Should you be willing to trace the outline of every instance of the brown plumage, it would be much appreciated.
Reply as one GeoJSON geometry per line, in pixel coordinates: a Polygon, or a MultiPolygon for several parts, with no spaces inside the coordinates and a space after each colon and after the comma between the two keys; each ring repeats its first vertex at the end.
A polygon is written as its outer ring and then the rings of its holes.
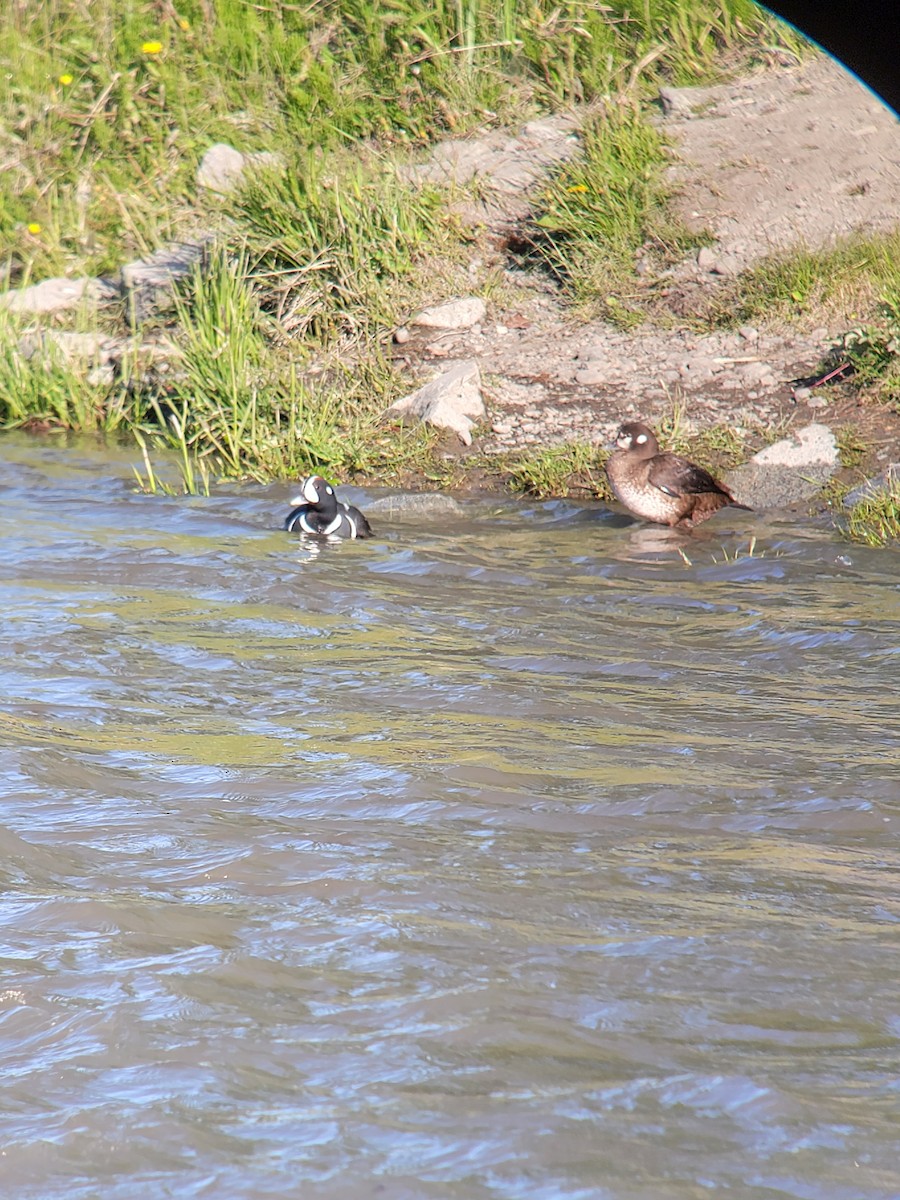
{"type": "Polygon", "coordinates": [[[606,462],[606,470],[612,489],[618,500],[634,514],[645,519],[670,526],[692,527],[704,521],[725,505],[746,508],[735,500],[730,491],[707,471],[679,455],[660,452],[656,437],[648,427],[638,422],[630,422],[621,425],[616,438],[617,449],[606,462]]]}

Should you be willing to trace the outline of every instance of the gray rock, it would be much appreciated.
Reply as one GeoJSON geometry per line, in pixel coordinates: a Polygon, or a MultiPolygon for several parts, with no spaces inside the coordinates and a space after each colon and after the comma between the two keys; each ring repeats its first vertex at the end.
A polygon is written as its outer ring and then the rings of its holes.
{"type": "Polygon", "coordinates": [[[204,155],[197,169],[196,178],[198,186],[223,195],[233,192],[240,185],[246,165],[246,158],[241,152],[225,143],[217,143],[210,147],[204,155]]]}
{"type": "Polygon", "coordinates": [[[771,385],[774,381],[774,376],[771,364],[764,362],[750,362],[737,365],[735,372],[741,379],[744,384],[750,386],[757,386],[763,384],[771,385]]]}
{"type": "Polygon", "coordinates": [[[845,508],[852,508],[862,502],[870,499],[879,492],[888,488],[891,484],[900,483],[900,463],[890,463],[880,475],[864,482],[845,496],[843,502],[845,508]]]}
{"type": "Polygon", "coordinates": [[[52,278],[30,286],[0,294],[0,307],[13,312],[38,315],[58,313],[74,307],[85,301],[96,303],[111,302],[119,297],[118,288],[103,280],[87,277],[73,278],[52,278]]]}
{"type": "Polygon", "coordinates": [[[97,332],[88,332],[82,333],[57,330],[41,330],[26,334],[18,343],[18,351],[26,360],[41,354],[57,355],[66,362],[93,362],[109,361],[111,348],[114,344],[115,339],[97,332]]]}
{"type": "Polygon", "coordinates": [[[794,389],[793,393],[794,399],[799,402],[808,401],[812,394],[810,387],[801,387],[794,389]]]}
{"type": "Polygon", "coordinates": [[[661,87],[658,96],[659,101],[665,116],[675,119],[686,119],[692,116],[695,108],[708,102],[712,89],[698,87],[661,87]]]}
{"type": "Polygon", "coordinates": [[[124,265],[121,271],[124,290],[129,303],[132,322],[141,322],[159,310],[171,307],[175,288],[178,282],[188,277],[196,265],[201,263],[211,244],[212,236],[199,240],[180,242],[164,247],[147,257],[124,265]]]}
{"type": "Polygon", "coordinates": [[[575,372],[574,378],[576,383],[588,386],[598,386],[609,380],[610,369],[608,364],[600,360],[592,360],[587,362],[575,372]]]}
{"type": "Polygon", "coordinates": [[[434,426],[454,430],[465,445],[471,445],[474,420],[484,418],[486,411],[481,392],[480,370],[476,361],[468,360],[455,364],[429,383],[390,405],[387,411],[402,414],[410,414],[434,426]]]}
{"type": "Polygon", "coordinates": [[[828,426],[818,423],[812,423],[805,426],[790,436],[777,442],[757,453],[751,461],[763,465],[779,465],[790,466],[802,469],[818,464],[823,464],[835,469],[839,462],[839,453],[833,433],[828,426]]]}
{"type": "Polygon", "coordinates": [[[697,265],[700,270],[711,272],[715,269],[717,258],[715,253],[708,245],[700,248],[696,257],[697,265]]]}
{"type": "Polygon", "coordinates": [[[484,301],[477,297],[468,297],[429,307],[423,310],[412,320],[413,324],[430,328],[447,329],[465,329],[477,324],[485,318],[487,309],[484,301]]]}
{"type": "Polygon", "coordinates": [[[682,362],[678,370],[680,377],[694,381],[710,379],[716,371],[717,365],[710,358],[702,355],[694,355],[689,359],[682,362]]]}
{"type": "Polygon", "coordinates": [[[724,277],[730,277],[739,274],[741,267],[740,261],[735,255],[729,254],[724,254],[716,260],[711,269],[713,274],[724,277]]]}
{"type": "Polygon", "coordinates": [[[207,150],[197,169],[196,180],[198,186],[221,195],[227,195],[233,192],[241,185],[248,170],[253,168],[272,169],[284,168],[285,163],[283,157],[277,153],[265,151],[244,154],[225,143],[217,143],[207,150]]]}
{"type": "Polygon", "coordinates": [[[115,382],[115,369],[111,363],[95,366],[88,371],[85,377],[87,384],[93,387],[109,387],[115,382]]]}
{"type": "Polygon", "coordinates": [[[747,463],[728,474],[725,479],[738,501],[758,510],[790,506],[811,499],[831,477],[839,464],[839,454],[832,431],[827,426],[813,423],[758,453],[747,463]]]}
{"type": "Polygon", "coordinates": [[[400,493],[400,494],[382,497],[366,505],[366,512],[380,514],[388,518],[408,518],[454,516],[461,516],[465,510],[455,499],[440,493],[400,493]]]}

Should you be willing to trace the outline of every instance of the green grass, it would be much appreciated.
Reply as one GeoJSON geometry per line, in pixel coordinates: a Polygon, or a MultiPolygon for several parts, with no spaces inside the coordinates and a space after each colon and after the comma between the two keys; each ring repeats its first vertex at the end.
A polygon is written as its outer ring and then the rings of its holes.
{"type": "Polygon", "coordinates": [[[900,296],[900,231],[869,236],[857,234],[844,239],[833,246],[816,249],[801,247],[770,256],[744,273],[731,284],[720,288],[706,315],[711,325],[733,329],[746,322],[803,322],[813,325],[827,319],[857,320],[863,313],[874,312],[882,295],[900,296]]]}
{"type": "Polygon", "coordinates": [[[411,0],[328,0],[316,5],[238,0],[179,0],[169,5],[147,0],[28,0],[0,6],[0,96],[0,260],[40,277],[66,270],[101,272],[167,238],[199,217],[193,179],[197,160],[211,143],[224,139],[241,150],[278,150],[290,163],[361,143],[419,147],[440,136],[581,100],[649,88],[661,79],[692,82],[713,75],[722,54],[737,50],[759,57],[787,33],[747,0],[648,0],[639,6],[585,2],[520,4],[513,0],[443,0],[425,8],[411,0]]]}
{"type": "Polygon", "coordinates": [[[878,547],[900,542],[900,481],[894,479],[886,487],[875,492],[872,496],[857,503],[846,515],[846,531],[851,539],[874,547],[878,547]]]}
{"type": "Polygon", "coordinates": [[[37,347],[27,357],[19,350],[25,331],[14,316],[0,309],[0,426],[42,429],[53,427],[71,431],[113,434],[127,430],[141,415],[140,409],[120,383],[108,384],[95,381],[86,367],[73,364],[49,341],[37,347]]]}
{"type": "Polygon", "coordinates": [[[853,385],[866,398],[900,408],[900,230],[872,235],[854,234],[832,246],[813,250],[802,247],[767,258],[727,285],[715,291],[698,317],[704,325],[732,329],[746,323],[774,326],[792,323],[808,329],[821,325],[844,326],[845,332],[822,365],[823,372],[847,360],[853,365],[853,385]]]}
{"type": "Polygon", "coordinates": [[[498,464],[506,474],[508,485],[511,490],[543,498],[579,493],[611,497],[602,464],[607,454],[590,443],[576,440],[552,447],[505,456],[498,464]]]}
{"type": "MultiPolygon", "coordinates": [[[[622,325],[639,320],[643,290],[633,271],[637,251],[661,266],[689,243],[665,215],[665,148],[640,108],[661,82],[700,83],[795,40],[749,0],[646,0],[640,5],[503,0],[443,0],[426,7],[408,0],[325,0],[315,5],[237,0],[20,0],[0,7],[0,278],[16,286],[55,274],[105,273],[173,238],[215,231],[221,250],[181,295],[166,333],[178,346],[166,373],[127,360],[113,384],[51,352],[26,360],[14,352],[22,329],[8,316],[0,326],[0,420],[7,425],[59,427],[138,437],[144,487],[161,487],[151,456],[173,452],[187,491],[205,490],[214,476],[280,477],[317,469],[338,475],[448,477],[434,433],[382,424],[383,409],[405,387],[384,349],[390,330],[463,270],[471,255],[445,195],[405,181],[400,168],[438,138],[586,102],[604,102],[578,157],[549,184],[541,204],[539,251],[578,305],[596,305],[622,325]],[[255,171],[241,192],[223,201],[197,193],[195,167],[208,146],[221,139],[244,151],[274,151],[281,166],[255,171]]],[[[580,476],[589,490],[603,487],[594,450],[523,461],[512,476],[531,491],[564,490],[580,476]]],[[[491,288],[490,274],[466,286],[491,288]]]]}
{"type": "Polygon", "coordinates": [[[371,338],[398,319],[404,296],[402,281],[411,276],[420,257],[437,249],[446,224],[437,190],[401,182],[395,169],[374,155],[362,156],[341,150],[326,161],[309,153],[280,172],[271,171],[252,181],[231,204],[231,213],[244,237],[266,308],[290,337],[320,343],[339,333],[371,338]]]}
{"type": "Polygon", "coordinates": [[[702,244],[704,236],[692,234],[669,215],[664,172],[669,160],[662,135],[634,110],[609,108],[584,129],[582,153],[559,170],[539,200],[533,231],[525,237],[528,259],[543,264],[580,308],[596,308],[615,324],[626,328],[642,322],[650,293],[635,269],[638,254],[657,272],[679,258],[691,247],[702,244]]]}
{"type": "Polygon", "coordinates": [[[839,454],[840,464],[845,469],[856,469],[861,465],[871,447],[867,441],[850,425],[839,427],[835,432],[835,439],[839,454]]]}
{"type": "Polygon", "coordinates": [[[736,466],[745,460],[749,452],[749,445],[754,437],[753,432],[738,432],[732,425],[718,424],[698,429],[688,426],[682,406],[675,404],[665,416],[658,422],[655,430],[662,450],[682,455],[715,473],[736,466]]]}

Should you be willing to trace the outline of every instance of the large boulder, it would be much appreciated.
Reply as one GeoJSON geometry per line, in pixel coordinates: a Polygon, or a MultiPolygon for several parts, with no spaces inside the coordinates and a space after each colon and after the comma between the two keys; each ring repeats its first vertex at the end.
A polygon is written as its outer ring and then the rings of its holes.
{"type": "Polygon", "coordinates": [[[839,453],[832,430],[823,424],[812,423],[761,451],[726,476],[726,481],[738,501],[755,509],[763,509],[785,507],[806,501],[815,496],[828,481],[839,466],[839,453]]]}

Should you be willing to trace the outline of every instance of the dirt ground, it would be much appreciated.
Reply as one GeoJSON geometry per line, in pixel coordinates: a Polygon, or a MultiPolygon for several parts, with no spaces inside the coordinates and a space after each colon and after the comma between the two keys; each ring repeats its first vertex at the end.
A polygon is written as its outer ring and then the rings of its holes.
{"type": "MultiPolygon", "coordinates": [[[[834,428],[852,424],[873,445],[865,470],[875,474],[884,462],[900,460],[900,416],[875,406],[860,407],[851,386],[821,387],[796,393],[795,381],[813,375],[843,328],[766,327],[702,335],[683,329],[640,328],[627,334],[602,321],[576,322],[548,280],[514,269],[506,261],[503,303],[489,304],[487,320],[465,331],[416,331],[395,353],[412,370],[470,358],[477,359],[488,390],[491,428],[479,445],[487,453],[551,445],[578,437],[606,443],[623,417],[637,415],[652,422],[678,402],[689,423],[778,428],[820,419],[834,428]]],[[[671,169],[677,210],[691,225],[711,231],[716,241],[672,270],[672,290],[679,295],[709,292],[774,250],[800,244],[819,247],[854,230],[873,231],[895,226],[900,218],[900,123],[883,104],[832,60],[818,56],[798,66],[769,69],[714,88],[664,90],[659,120],[679,154],[671,169]]],[[[435,170],[458,180],[481,175],[486,254],[503,258],[504,233],[527,209],[526,188],[551,164],[578,150],[571,118],[530,125],[518,139],[449,144],[437,153],[435,170]]],[[[473,262],[473,277],[485,263],[473,262]]]]}

